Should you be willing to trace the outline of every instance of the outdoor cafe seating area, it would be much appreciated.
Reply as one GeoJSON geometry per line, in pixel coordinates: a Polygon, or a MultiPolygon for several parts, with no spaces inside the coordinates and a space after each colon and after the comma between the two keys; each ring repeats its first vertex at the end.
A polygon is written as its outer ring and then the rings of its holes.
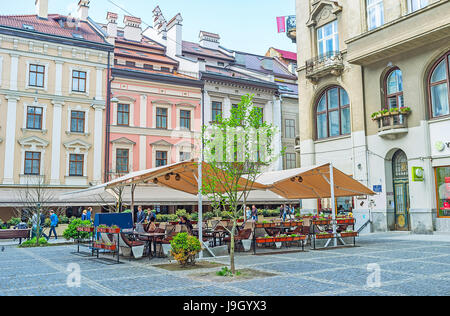
{"type": "MultiPolygon", "coordinates": [[[[353,231],[356,220],[350,216],[337,216],[336,221],[336,234],[332,231],[333,222],[331,218],[320,216],[298,216],[284,220],[280,218],[267,218],[257,221],[238,219],[234,238],[237,252],[252,252],[258,254],[271,253],[275,251],[305,251],[305,246],[310,245],[310,249],[320,248],[321,241],[329,241],[335,238],[343,245],[354,245],[358,232],[353,231]]],[[[119,217],[118,221],[112,220],[116,224],[109,226],[103,225],[84,227],[78,227],[78,231],[85,234],[83,238],[79,237],[77,241],[77,253],[81,253],[98,258],[102,255],[112,255],[115,262],[120,262],[120,256],[130,259],[140,259],[144,257],[151,259],[168,257],[171,248],[170,244],[173,238],[179,233],[186,233],[199,238],[199,224],[196,220],[191,222],[192,228],[179,222],[165,222],[155,223],[156,228],[150,231],[148,223],[124,226],[120,218],[131,214],[107,214],[111,218],[119,217]],[[80,246],[88,247],[90,251],[80,252],[80,246]]],[[[233,221],[229,219],[214,218],[202,222],[202,239],[205,250],[211,252],[217,247],[226,247],[228,253],[229,251],[233,221]]]]}

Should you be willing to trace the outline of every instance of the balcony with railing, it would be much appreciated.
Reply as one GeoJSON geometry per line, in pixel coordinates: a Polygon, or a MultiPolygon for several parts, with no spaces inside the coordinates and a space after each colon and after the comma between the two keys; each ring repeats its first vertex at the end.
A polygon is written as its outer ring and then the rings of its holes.
{"type": "Polygon", "coordinates": [[[401,111],[395,109],[390,111],[384,110],[374,113],[372,116],[373,121],[378,124],[378,136],[389,139],[396,139],[403,136],[408,133],[408,127],[407,120],[410,113],[410,109],[400,110],[401,111]]]}
{"type": "Polygon", "coordinates": [[[306,78],[312,81],[317,81],[321,78],[330,75],[339,76],[344,69],[343,56],[341,52],[337,51],[330,51],[323,55],[320,55],[315,58],[306,61],[306,78]]]}
{"type": "Polygon", "coordinates": [[[294,15],[290,16],[288,16],[286,22],[286,33],[287,37],[291,39],[293,43],[296,43],[296,16],[294,15]]]}
{"type": "Polygon", "coordinates": [[[384,24],[376,28],[349,39],[346,41],[348,54],[346,59],[351,63],[362,65],[366,65],[388,59],[393,56],[397,56],[420,47],[438,42],[448,42],[450,38],[450,21],[449,17],[450,7],[450,1],[437,1],[421,9],[384,24]]]}

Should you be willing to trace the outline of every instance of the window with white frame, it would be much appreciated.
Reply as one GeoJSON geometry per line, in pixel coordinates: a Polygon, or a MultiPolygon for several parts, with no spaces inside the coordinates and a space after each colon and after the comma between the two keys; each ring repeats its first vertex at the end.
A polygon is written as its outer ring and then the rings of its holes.
{"type": "Polygon", "coordinates": [[[371,30],[376,28],[384,24],[384,13],[383,0],[367,0],[367,12],[368,26],[368,30],[371,30]]]}
{"type": "Polygon", "coordinates": [[[69,176],[83,176],[84,164],[84,155],[82,154],[70,154],[69,157],[69,176]]]}
{"type": "Polygon", "coordinates": [[[186,152],[180,151],[180,160],[181,162],[190,160],[191,158],[191,154],[190,152],[186,152]]]}
{"type": "Polygon", "coordinates": [[[424,7],[428,5],[428,0],[408,0],[408,12],[411,13],[424,7]]]}
{"type": "Polygon", "coordinates": [[[25,153],[24,170],[24,174],[27,175],[39,175],[40,173],[41,154],[40,152],[36,152],[26,151],[25,153]]]}
{"type": "Polygon", "coordinates": [[[296,168],[296,154],[294,153],[286,153],[286,158],[285,167],[286,171],[288,169],[292,169],[296,168]]]}
{"type": "Polygon", "coordinates": [[[288,138],[295,138],[295,120],[293,119],[286,119],[285,122],[285,137],[288,138]]]}
{"type": "Polygon", "coordinates": [[[327,57],[334,56],[339,50],[339,44],[338,29],[337,20],[329,23],[317,29],[317,33],[318,57],[327,57]]]}

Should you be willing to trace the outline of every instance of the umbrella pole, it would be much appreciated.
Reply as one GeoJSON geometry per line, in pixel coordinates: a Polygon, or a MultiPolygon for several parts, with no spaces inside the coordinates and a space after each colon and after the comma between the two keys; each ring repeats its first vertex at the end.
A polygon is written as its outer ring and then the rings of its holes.
{"type": "MultiPolygon", "coordinates": [[[[330,163],[330,178],[331,196],[332,214],[333,232],[333,236],[337,237],[336,236],[337,231],[336,218],[336,214],[335,195],[335,191],[334,178],[333,165],[334,164],[330,163]]],[[[337,238],[333,238],[335,248],[337,245],[337,238]]]]}
{"type": "MultiPolygon", "coordinates": [[[[199,235],[198,233],[200,244],[203,245],[203,227],[202,196],[202,154],[200,154],[200,157],[198,167],[198,223],[199,235]]],[[[203,251],[201,250],[199,254],[199,258],[202,259],[203,257],[203,251]]]]}

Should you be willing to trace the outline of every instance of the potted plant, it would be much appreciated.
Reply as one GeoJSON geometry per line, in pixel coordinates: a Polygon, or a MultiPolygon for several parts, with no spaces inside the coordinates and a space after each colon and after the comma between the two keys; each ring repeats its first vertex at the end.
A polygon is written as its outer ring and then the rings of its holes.
{"type": "Polygon", "coordinates": [[[400,113],[403,114],[409,114],[411,112],[411,108],[409,107],[401,107],[400,109],[400,113]]]}
{"type": "Polygon", "coordinates": [[[397,108],[391,108],[389,111],[390,114],[393,115],[398,115],[399,113],[399,109],[397,108]]]}
{"type": "Polygon", "coordinates": [[[99,225],[97,228],[97,232],[102,233],[108,233],[108,226],[104,225],[99,225]]]}
{"type": "Polygon", "coordinates": [[[102,248],[107,250],[114,251],[116,250],[116,244],[108,242],[106,242],[103,246],[102,248]]]}
{"type": "Polygon", "coordinates": [[[377,111],[373,113],[372,114],[371,116],[372,120],[375,120],[379,118],[380,116],[381,118],[381,112],[379,111],[377,111]]]}
{"type": "Polygon", "coordinates": [[[108,233],[112,234],[116,234],[120,233],[120,228],[116,225],[114,225],[112,226],[107,229],[108,231],[108,233]]]}

